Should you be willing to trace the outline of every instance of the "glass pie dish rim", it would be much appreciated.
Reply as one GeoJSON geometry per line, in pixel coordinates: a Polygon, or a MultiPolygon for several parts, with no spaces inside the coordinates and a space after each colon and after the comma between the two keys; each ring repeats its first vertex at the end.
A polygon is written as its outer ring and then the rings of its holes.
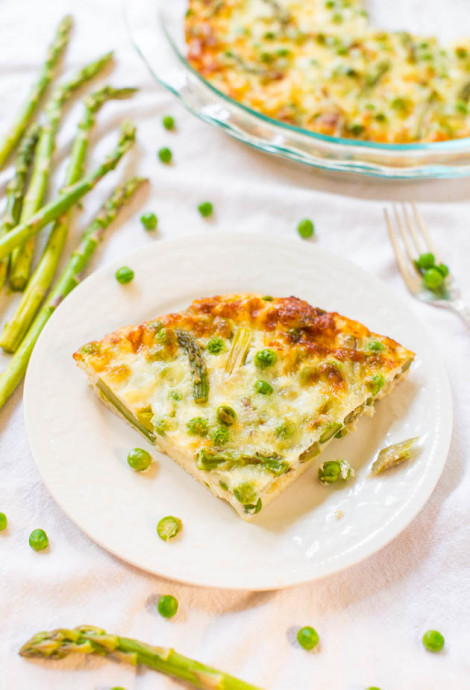
{"type": "Polygon", "coordinates": [[[180,52],[164,24],[162,24],[163,31],[173,51],[185,68],[191,71],[193,75],[218,96],[229,103],[232,107],[241,108],[250,115],[262,120],[273,126],[282,128],[304,136],[308,136],[332,144],[338,144],[342,146],[353,146],[390,151],[436,150],[460,148],[457,144],[470,144],[470,136],[435,142],[397,143],[377,142],[365,140],[326,135],[278,120],[257,111],[225,94],[203,77],[187,60],[180,52]]]}

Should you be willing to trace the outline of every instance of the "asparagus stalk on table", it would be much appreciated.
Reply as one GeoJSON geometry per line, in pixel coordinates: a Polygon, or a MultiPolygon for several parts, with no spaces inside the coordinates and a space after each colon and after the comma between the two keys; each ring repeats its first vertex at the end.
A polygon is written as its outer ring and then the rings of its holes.
{"type": "Polygon", "coordinates": [[[54,72],[64,52],[69,40],[71,30],[73,26],[73,20],[71,16],[66,16],[60,23],[57,29],[55,37],[48,50],[47,58],[43,65],[38,79],[32,88],[27,101],[21,108],[13,125],[0,143],[0,169],[1,169],[22,138],[27,128],[29,123],[38,107],[40,102],[54,75],[54,72]]]}
{"type": "MultiPolygon", "coordinates": [[[[17,308],[11,320],[6,325],[0,338],[0,345],[6,352],[14,352],[17,348],[28,329],[51,284],[60,259],[67,236],[71,217],[71,209],[56,220],[50,234],[43,254],[38,265],[29,282],[17,308]]],[[[76,182],[84,173],[84,165],[91,131],[98,111],[109,99],[121,99],[129,97],[135,93],[136,89],[132,88],[114,88],[108,85],[85,98],[85,109],[83,117],[78,127],[78,132],[72,147],[65,183],[66,187],[76,182]]]]}
{"type": "Polygon", "coordinates": [[[24,377],[32,351],[43,328],[60,303],[80,282],[83,272],[88,264],[106,229],[115,218],[121,208],[125,205],[140,186],[148,180],[135,177],[130,179],[123,185],[117,188],[104,205],[90,226],[85,232],[79,246],[72,254],[63,272],[52,289],[46,302],[39,312],[31,327],[5,369],[0,375],[0,407],[2,407],[24,377]]]}
{"type": "Polygon", "coordinates": [[[170,648],[152,646],[134,639],[108,634],[105,630],[92,626],[81,626],[74,629],[59,629],[48,632],[40,632],[23,645],[19,653],[25,658],[60,659],[74,653],[104,655],[135,665],[142,665],[181,680],[203,690],[261,690],[256,687],[221,671],[181,655],[170,648]]]}
{"type": "MultiPolygon", "coordinates": [[[[24,195],[26,188],[28,175],[34,154],[39,135],[39,127],[33,126],[25,136],[20,145],[15,163],[15,169],[14,176],[8,184],[6,194],[6,206],[2,221],[0,228],[0,236],[4,235],[17,225],[19,222],[24,195]]],[[[5,285],[9,262],[8,257],[0,261],[0,289],[5,285]]]]}
{"type": "Polygon", "coordinates": [[[23,243],[30,237],[36,234],[46,225],[60,217],[86,194],[94,188],[97,184],[107,173],[115,168],[122,157],[135,141],[135,127],[131,122],[126,122],[122,125],[118,144],[116,148],[97,169],[64,191],[59,197],[43,207],[27,222],[17,226],[6,235],[0,238],[0,260],[8,256],[13,248],[23,243]]]}
{"type": "MultiPolygon", "coordinates": [[[[76,73],[71,79],[55,88],[46,106],[44,116],[44,123],[41,132],[30,182],[24,201],[20,222],[27,222],[43,203],[49,181],[56,136],[60,121],[65,105],[74,92],[95,76],[110,62],[114,53],[110,52],[90,63],[76,73]]],[[[34,252],[35,238],[31,237],[25,243],[23,247],[18,247],[12,252],[9,282],[12,290],[23,290],[28,282],[34,252]]]]}

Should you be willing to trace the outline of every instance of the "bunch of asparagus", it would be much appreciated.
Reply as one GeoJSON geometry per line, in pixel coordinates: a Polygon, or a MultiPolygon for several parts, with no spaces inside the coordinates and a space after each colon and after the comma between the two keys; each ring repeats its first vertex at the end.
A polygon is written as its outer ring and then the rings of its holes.
{"type": "Polygon", "coordinates": [[[106,656],[135,665],[142,665],[182,680],[194,687],[204,690],[262,690],[254,686],[223,672],[179,654],[172,649],[152,646],[134,639],[108,634],[105,630],[92,626],[81,626],[74,629],[59,629],[48,632],[40,632],[23,645],[20,651],[20,655],[27,658],[60,659],[74,653],[91,655],[106,656]]]}
{"type": "Polygon", "coordinates": [[[6,368],[0,375],[0,408],[23,378],[34,346],[45,324],[58,305],[78,283],[106,229],[123,206],[146,180],[133,177],[113,192],[92,223],[85,231],[77,249],[71,255],[62,274],[51,289],[55,274],[65,246],[74,207],[105,175],[116,167],[122,157],[135,143],[135,126],[129,122],[123,122],[117,146],[92,173],[85,175],[85,164],[91,131],[98,111],[108,100],[130,98],[137,89],[106,86],[84,97],[84,111],[72,148],[63,187],[58,197],[45,204],[57,132],[65,106],[75,92],[110,65],[114,54],[107,53],[81,69],[67,81],[55,87],[37,124],[31,124],[50,85],[67,46],[73,24],[72,17],[65,17],[59,25],[39,76],[10,130],[0,143],[0,169],[17,149],[13,176],[7,187],[5,211],[0,226],[0,289],[8,282],[12,290],[25,290],[16,310],[0,336],[0,345],[6,352],[15,353],[6,368]],[[35,237],[39,230],[52,223],[45,248],[31,276],[35,237]]]}

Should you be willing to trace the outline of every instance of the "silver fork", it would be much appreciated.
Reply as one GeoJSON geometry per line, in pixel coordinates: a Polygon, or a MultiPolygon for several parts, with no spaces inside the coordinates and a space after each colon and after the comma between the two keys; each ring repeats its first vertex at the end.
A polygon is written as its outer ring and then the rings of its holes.
{"type": "Polygon", "coordinates": [[[396,228],[390,214],[384,209],[385,218],[390,238],[398,267],[409,291],[414,297],[431,305],[446,308],[458,314],[470,328],[470,308],[466,306],[461,298],[461,291],[455,280],[451,271],[446,279],[444,292],[438,296],[426,288],[414,262],[421,254],[429,252],[435,255],[436,265],[441,262],[438,254],[415,203],[412,201],[407,204],[401,203],[401,214],[395,203],[393,207],[396,228]]]}

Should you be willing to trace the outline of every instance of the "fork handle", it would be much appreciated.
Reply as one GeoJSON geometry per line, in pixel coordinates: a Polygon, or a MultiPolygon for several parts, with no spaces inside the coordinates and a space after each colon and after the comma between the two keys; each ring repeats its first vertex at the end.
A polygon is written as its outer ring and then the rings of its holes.
{"type": "Polygon", "coordinates": [[[450,309],[459,315],[466,325],[470,328],[470,309],[462,300],[458,299],[458,300],[451,301],[447,303],[450,309]]]}

